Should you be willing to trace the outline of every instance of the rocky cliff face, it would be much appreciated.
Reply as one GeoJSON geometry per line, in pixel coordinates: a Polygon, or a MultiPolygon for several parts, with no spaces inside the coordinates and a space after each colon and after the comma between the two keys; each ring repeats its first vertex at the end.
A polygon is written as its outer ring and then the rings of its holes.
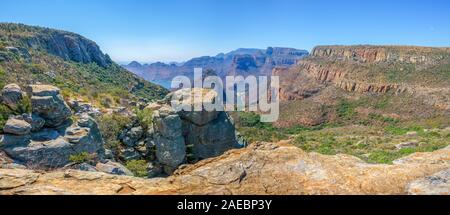
{"type": "Polygon", "coordinates": [[[21,25],[4,23],[0,23],[1,37],[6,41],[13,41],[22,48],[27,49],[39,49],[62,58],[62,59],[69,60],[81,63],[95,63],[102,67],[110,66],[112,62],[108,55],[103,54],[98,45],[94,42],[74,33],[46,28],[32,27],[21,25]]]}
{"type": "Polygon", "coordinates": [[[440,91],[444,92],[448,91],[448,86],[439,82],[448,82],[448,80],[443,73],[441,80],[437,80],[435,86],[429,81],[436,79],[433,71],[441,71],[437,67],[447,65],[450,61],[450,50],[446,48],[402,47],[356,46],[321,46],[314,49],[311,56],[306,59],[299,61],[296,67],[291,70],[286,70],[282,73],[276,70],[272,73],[277,74],[281,74],[282,84],[281,92],[282,98],[286,100],[299,98],[300,99],[305,98],[300,94],[296,96],[296,90],[291,90],[294,84],[293,80],[300,81],[305,84],[306,76],[324,87],[330,85],[337,87],[349,92],[368,93],[377,93],[381,94],[390,93],[401,93],[408,92],[412,94],[422,96],[426,93],[429,97],[428,102],[429,104],[441,107],[449,107],[448,98],[446,99],[427,92],[431,92],[440,91]],[[420,77],[424,79],[416,79],[420,77]]]}
{"type": "Polygon", "coordinates": [[[312,56],[317,57],[321,57],[336,60],[346,60],[367,63],[390,62],[394,62],[428,64],[435,64],[443,61],[444,60],[449,60],[450,48],[412,47],[402,46],[318,46],[313,49],[312,56]]]}
{"type": "MultiPolygon", "coordinates": [[[[0,135],[0,149],[6,153],[16,163],[34,169],[60,168],[70,163],[70,157],[82,153],[96,154],[101,159],[104,155],[103,140],[97,125],[94,119],[87,115],[79,115],[77,121],[70,120],[72,113],[69,107],[65,102],[60,94],[60,90],[54,86],[42,85],[30,85],[28,95],[31,100],[32,113],[25,113],[21,115],[12,115],[7,121],[3,129],[4,133],[0,135]]],[[[9,93],[14,85],[8,85],[2,92],[3,102],[10,103],[12,99],[4,99],[10,97],[14,94],[9,93]]],[[[24,97],[15,101],[16,107],[27,95],[19,88],[13,89],[24,97]]]]}
{"type": "Polygon", "coordinates": [[[286,143],[256,143],[247,148],[230,151],[219,157],[205,160],[178,171],[171,177],[164,179],[145,179],[71,170],[46,173],[35,172],[31,170],[13,169],[0,169],[0,194],[7,194],[449,194],[450,188],[448,175],[450,150],[448,147],[444,149],[430,153],[418,153],[396,161],[391,165],[378,165],[368,164],[355,157],[343,155],[327,156],[314,153],[306,153],[299,149],[286,143]]]}

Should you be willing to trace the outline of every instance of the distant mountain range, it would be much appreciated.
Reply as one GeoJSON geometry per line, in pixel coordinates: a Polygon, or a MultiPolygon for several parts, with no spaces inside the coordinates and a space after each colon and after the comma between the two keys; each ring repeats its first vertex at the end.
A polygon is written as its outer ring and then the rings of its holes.
{"type": "Polygon", "coordinates": [[[295,65],[301,59],[309,55],[308,51],[291,48],[270,47],[264,50],[262,49],[253,49],[241,48],[225,54],[221,53],[215,56],[206,56],[195,58],[183,63],[172,63],[168,64],[159,62],[150,64],[141,64],[135,61],[127,65],[123,65],[124,68],[147,80],[161,85],[167,88],[170,88],[170,82],[175,76],[182,75],[193,77],[194,68],[213,69],[218,76],[223,77],[229,75],[240,75],[244,76],[253,75],[270,75],[275,67],[282,67],[286,68],[295,65]]]}

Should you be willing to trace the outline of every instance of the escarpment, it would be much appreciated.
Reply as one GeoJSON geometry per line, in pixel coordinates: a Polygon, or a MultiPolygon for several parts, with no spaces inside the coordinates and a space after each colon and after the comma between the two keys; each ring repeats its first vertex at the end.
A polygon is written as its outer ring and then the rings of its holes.
{"type": "Polygon", "coordinates": [[[427,64],[436,64],[446,60],[449,60],[450,48],[414,47],[416,46],[374,46],[362,45],[360,46],[318,46],[314,48],[311,55],[314,57],[321,57],[333,60],[343,60],[360,62],[365,63],[392,62],[427,64]]]}
{"type": "Polygon", "coordinates": [[[424,101],[428,104],[439,108],[448,110],[449,104],[448,92],[449,88],[447,75],[450,62],[450,49],[446,48],[371,46],[320,46],[315,48],[311,55],[307,58],[298,62],[296,67],[289,69],[275,69],[272,74],[279,75],[282,71],[280,95],[283,100],[289,100],[304,99],[314,93],[319,93],[321,89],[332,86],[346,91],[360,93],[391,94],[408,93],[424,101]],[[312,81],[316,84],[307,83],[312,81]]]}

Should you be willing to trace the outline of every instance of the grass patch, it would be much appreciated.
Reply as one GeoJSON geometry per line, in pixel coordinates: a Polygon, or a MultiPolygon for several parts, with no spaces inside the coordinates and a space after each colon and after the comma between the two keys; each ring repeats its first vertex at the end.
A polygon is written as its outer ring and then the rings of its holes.
{"type": "Polygon", "coordinates": [[[148,172],[147,169],[148,163],[144,160],[131,160],[126,163],[126,168],[130,170],[135,176],[140,177],[146,177],[148,176],[148,172]]]}

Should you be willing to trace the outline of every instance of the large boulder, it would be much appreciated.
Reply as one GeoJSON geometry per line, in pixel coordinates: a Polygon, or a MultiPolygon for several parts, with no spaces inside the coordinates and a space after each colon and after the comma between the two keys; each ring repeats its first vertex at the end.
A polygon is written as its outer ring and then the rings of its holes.
{"type": "MultiPolygon", "coordinates": [[[[203,95],[202,101],[211,102],[215,100],[217,95],[214,91],[202,89],[183,89],[170,94],[165,99],[149,105],[145,108],[148,110],[153,110],[153,124],[147,133],[147,138],[146,142],[149,149],[155,146],[155,154],[157,163],[161,164],[164,170],[167,174],[171,174],[176,168],[190,159],[195,160],[200,160],[221,155],[228,150],[239,147],[238,142],[236,139],[235,129],[230,117],[222,109],[210,111],[203,109],[200,111],[176,110],[172,108],[171,103],[172,99],[178,99],[183,102],[180,98],[192,98],[197,92],[203,95]],[[188,150],[188,146],[192,146],[192,150],[188,150]]],[[[190,105],[195,106],[194,99],[190,105]]]]}
{"type": "Polygon", "coordinates": [[[70,163],[70,157],[81,153],[96,154],[101,158],[104,153],[103,144],[103,140],[96,122],[92,118],[87,115],[82,115],[78,122],[57,129],[51,128],[42,129],[38,132],[34,132],[29,135],[24,135],[20,136],[7,134],[0,138],[0,145],[5,152],[13,159],[18,161],[31,168],[55,168],[62,167],[70,163]]]}
{"type": "Polygon", "coordinates": [[[35,114],[24,114],[21,116],[17,118],[22,119],[27,122],[31,125],[31,131],[34,132],[41,130],[44,126],[45,124],[45,120],[41,117],[35,114]]]}
{"type": "Polygon", "coordinates": [[[41,117],[45,120],[45,126],[50,127],[57,127],[64,123],[65,121],[69,119],[72,113],[69,107],[65,102],[60,94],[60,89],[56,87],[48,85],[30,85],[28,88],[28,92],[31,97],[32,109],[33,113],[34,113],[41,117]]]}
{"type": "Polygon", "coordinates": [[[407,188],[409,194],[418,195],[450,195],[450,168],[445,170],[437,173],[426,177],[421,179],[419,179],[410,183],[407,188]]]}
{"type": "Polygon", "coordinates": [[[162,165],[166,167],[168,173],[170,173],[185,161],[186,153],[186,147],[184,139],[182,135],[182,122],[179,116],[169,108],[165,107],[153,112],[153,125],[154,131],[153,135],[156,148],[156,158],[162,165]]]}
{"type": "Polygon", "coordinates": [[[26,135],[30,133],[31,131],[32,126],[27,122],[26,121],[13,118],[9,118],[11,119],[8,119],[3,129],[4,133],[16,135],[26,135]]]}
{"type": "Polygon", "coordinates": [[[101,172],[117,175],[124,175],[133,176],[133,173],[124,166],[119,163],[113,162],[109,160],[105,162],[104,163],[100,162],[96,164],[95,169],[101,172]]]}
{"type": "Polygon", "coordinates": [[[1,98],[2,103],[6,105],[12,109],[14,109],[16,108],[18,103],[24,98],[25,94],[17,84],[8,84],[2,89],[0,98],[1,98]]]}
{"type": "Polygon", "coordinates": [[[187,123],[186,120],[183,124],[183,130],[185,134],[186,145],[193,145],[192,154],[195,159],[199,160],[212,157],[218,156],[231,149],[239,147],[236,138],[235,130],[234,126],[231,121],[230,117],[224,112],[220,112],[217,118],[211,122],[203,126],[199,126],[195,124],[187,123]]]}

